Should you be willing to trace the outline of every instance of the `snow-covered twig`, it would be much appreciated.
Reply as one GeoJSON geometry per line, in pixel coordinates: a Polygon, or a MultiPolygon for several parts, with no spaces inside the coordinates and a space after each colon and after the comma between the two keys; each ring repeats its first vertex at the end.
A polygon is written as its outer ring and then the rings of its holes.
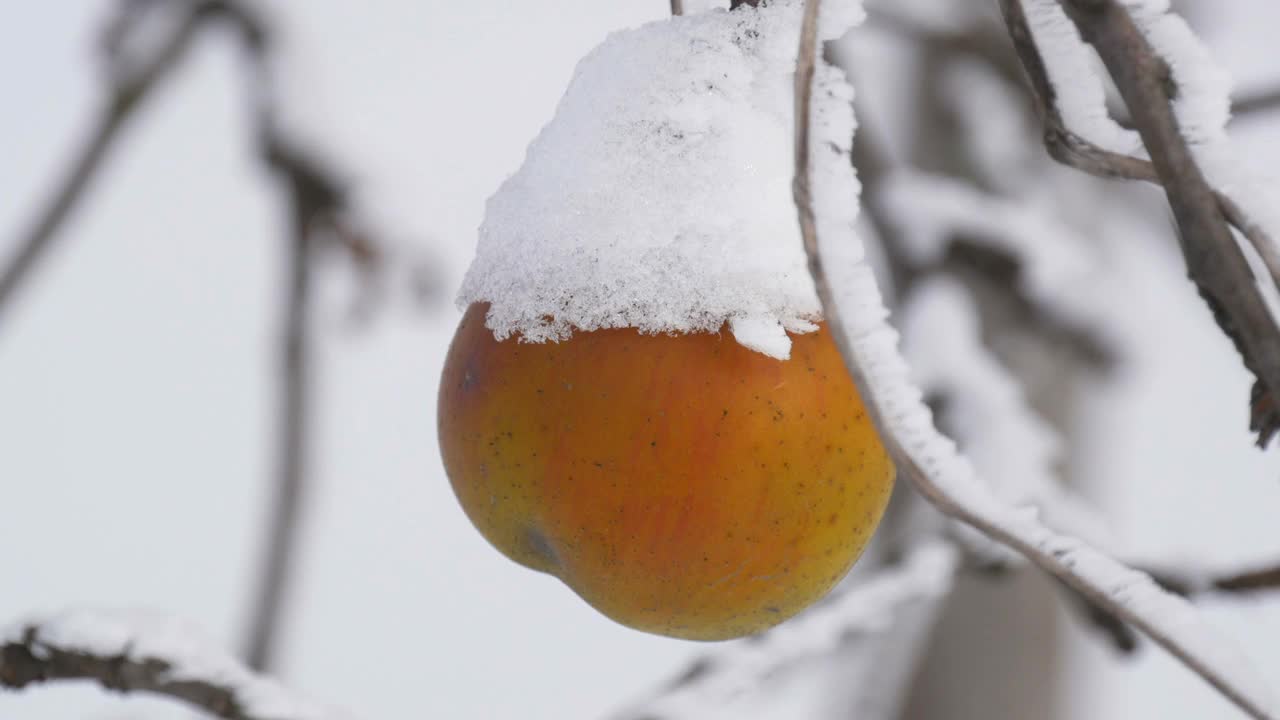
{"type": "MultiPolygon", "coordinates": [[[[1161,182],[1155,167],[1149,160],[1103,149],[1068,128],[1056,100],[1057,93],[1049,77],[1043,56],[1035,42],[1020,0],[1001,0],[1002,11],[1016,51],[1026,71],[1044,125],[1044,143],[1050,155],[1062,163],[1093,175],[1106,178],[1161,182]]],[[[1274,283],[1280,288],[1280,250],[1262,227],[1251,220],[1237,202],[1223,192],[1213,190],[1213,195],[1226,219],[1247,239],[1263,261],[1274,283]]]]}
{"type": "MultiPolygon", "coordinates": [[[[1000,0],[1012,42],[1026,70],[1045,126],[1044,141],[1051,156],[1063,163],[1099,177],[1142,180],[1160,184],[1165,190],[1176,219],[1189,272],[1209,303],[1220,326],[1236,344],[1244,360],[1269,398],[1280,397],[1280,332],[1253,280],[1254,275],[1230,231],[1233,225],[1253,247],[1266,266],[1272,283],[1280,289],[1280,252],[1273,237],[1229,195],[1210,186],[1183,134],[1171,103],[1178,93],[1168,62],[1158,55],[1126,9],[1113,0],[1089,3],[1061,0],[1061,5],[1086,41],[1095,47],[1124,97],[1150,160],[1103,148],[1067,126],[1057,100],[1059,94],[1028,22],[1022,0],[1000,0]]],[[[1280,417],[1272,403],[1255,403],[1251,426],[1259,435],[1259,445],[1263,447],[1280,427],[1280,417]]]]}
{"type": "Polygon", "coordinates": [[[948,595],[960,556],[954,545],[934,539],[912,549],[901,564],[888,566],[858,583],[838,591],[796,618],[759,636],[737,641],[696,659],[675,680],[648,699],[613,716],[617,720],[703,720],[742,717],[737,701],[749,702],[761,685],[811,661],[840,653],[842,686],[858,689],[858,697],[843,700],[858,707],[850,716],[870,720],[890,720],[897,717],[897,707],[914,671],[923,642],[932,627],[941,600],[948,595]]]}
{"type": "Polygon", "coordinates": [[[341,720],[349,716],[298,697],[272,679],[255,674],[202,636],[201,631],[174,617],[135,612],[76,611],[22,623],[0,633],[0,686],[17,689],[53,681],[92,680],[108,690],[124,693],[147,693],[181,700],[216,717],[232,720],[341,720]]]}
{"type": "Polygon", "coordinates": [[[795,169],[793,192],[809,268],[829,325],[861,396],[902,476],[943,513],[969,525],[1018,552],[1089,599],[1148,635],[1248,714],[1261,720],[1276,720],[1280,715],[1268,685],[1231,646],[1218,637],[1185,600],[1163,591],[1148,576],[1132,570],[1078,540],[1049,530],[1033,516],[1004,505],[975,475],[972,467],[934,427],[918,390],[908,380],[908,370],[897,349],[897,337],[884,321],[884,306],[868,268],[840,268],[839,299],[836,285],[830,281],[819,246],[818,219],[811,183],[810,114],[820,0],[809,0],[805,7],[795,85],[795,169]]]}

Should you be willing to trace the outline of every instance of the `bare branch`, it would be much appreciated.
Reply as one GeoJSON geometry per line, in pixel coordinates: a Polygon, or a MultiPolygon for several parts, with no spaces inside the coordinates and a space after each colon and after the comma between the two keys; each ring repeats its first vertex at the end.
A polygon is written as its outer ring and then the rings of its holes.
{"type": "Polygon", "coordinates": [[[335,172],[290,140],[277,125],[275,89],[269,64],[271,30],[250,4],[239,0],[122,0],[119,11],[106,26],[107,56],[113,80],[112,93],[94,129],[67,176],[33,226],[17,243],[18,251],[0,274],[0,314],[51,244],[56,232],[84,193],[124,125],[152,89],[174,70],[200,31],[213,22],[227,23],[237,35],[249,71],[252,117],[257,134],[259,158],[276,175],[286,196],[290,215],[288,278],[280,353],[280,406],[276,488],[256,606],[252,611],[247,652],[253,667],[264,668],[269,664],[296,548],[304,485],[309,428],[310,346],[309,330],[311,267],[324,242],[341,247],[370,285],[385,258],[380,245],[347,218],[346,193],[335,172]],[[139,64],[120,51],[145,12],[173,12],[175,20],[162,42],[139,64]]]}
{"type": "Polygon", "coordinates": [[[311,421],[312,373],[312,274],[321,236],[343,243],[357,262],[367,263],[379,251],[361,234],[350,231],[341,220],[346,204],[346,190],[331,170],[285,137],[277,125],[275,89],[269,59],[271,35],[263,20],[240,3],[228,3],[224,11],[240,33],[250,78],[261,160],[277,176],[289,213],[283,324],[278,349],[277,438],[273,495],[266,533],[267,538],[246,640],[246,657],[250,667],[263,671],[273,666],[279,631],[296,562],[303,508],[306,500],[311,421]]]}
{"type": "MultiPolygon", "coordinates": [[[[19,233],[15,252],[0,272],[0,321],[5,315],[5,308],[12,303],[21,286],[49,251],[58,231],[80,202],[124,128],[154,89],[173,72],[185,56],[203,21],[210,17],[216,1],[192,3],[168,38],[139,68],[126,71],[116,70],[110,73],[113,85],[86,138],[74,156],[66,172],[27,230],[19,233]]],[[[132,12],[126,2],[121,11],[127,16],[132,12]]],[[[128,22],[126,17],[116,21],[117,29],[128,22]]]]}
{"type": "MultiPolygon", "coordinates": [[[[1051,531],[1033,518],[1002,505],[983,484],[969,474],[973,470],[935,430],[917,393],[908,393],[906,370],[893,344],[897,341],[881,326],[881,332],[865,329],[866,318],[860,318],[861,325],[843,316],[821,259],[810,182],[810,112],[820,0],[811,0],[806,4],[795,84],[795,172],[793,192],[809,267],[829,327],[880,436],[901,474],[942,513],[966,524],[1019,553],[1090,600],[1149,636],[1253,718],[1272,720],[1279,718],[1265,683],[1251,673],[1231,648],[1219,642],[1185,601],[1159,589],[1148,577],[1129,569],[1075,539],[1051,531]],[[869,372],[874,371],[881,382],[872,384],[869,372]],[[903,393],[890,397],[894,389],[903,393]]],[[[843,287],[845,294],[869,293],[863,300],[880,302],[873,281],[864,275],[861,287],[843,287]]],[[[875,311],[863,305],[863,313],[875,311]]]]}
{"type": "Polygon", "coordinates": [[[1237,117],[1260,114],[1280,110],[1280,88],[1272,88],[1270,89],[1243,95],[1235,99],[1232,105],[1233,114],[1237,117]]]}
{"type": "Polygon", "coordinates": [[[292,190],[292,226],[288,252],[284,326],[280,341],[278,363],[279,381],[276,484],[268,530],[266,553],[257,585],[258,594],[249,629],[247,658],[251,667],[261,670],[271,667],[281,618],[283,614],[299,538],[301,510],[305,497],[310,434],[311,378],[311,299],[313,248],[312,231],[313,211],[302,198],[303,194],[295,186],[292,190]]]}
{"type": "Polygon", "coordinates": [[[172,618],[126,613],[76,612],[18,626],[0,637],[0,686],[18,690],[43,683],[73,680],[91,680],[110,691],[159,695],[183,701],[216,717],[237,720],[337,720],[339,714],[294,696],[273,680],[254,674],[202,639],[197,631],[172,618]]]}

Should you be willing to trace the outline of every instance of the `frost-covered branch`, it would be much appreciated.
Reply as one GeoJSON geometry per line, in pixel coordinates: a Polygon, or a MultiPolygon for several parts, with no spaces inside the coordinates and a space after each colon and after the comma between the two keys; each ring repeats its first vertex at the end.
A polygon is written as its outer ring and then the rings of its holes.
{"type": "Polygon", "coordinates": [[[913,548],[901,564],[886,566],[865,579],[837,591],[798,617],[761,635],[735,642],[699,657],[655,695],[613,716],[615,720],[705,720],[743,717],[743,703],[757,702],[761,686],[803,666],[809,661],[839,655],[842,685],[857,690],[857,697],[844,697],[842,704],[849,706],[847,716],[868,720],[892,720],[898,716],[900,701],[914,674],[917,661],[943,599],[949,594],[960,557],[954,545],[934,540],[913,548]]]}
{"type": "MultiPolygon", "coordinates": [[[[1280,566],[1273,566],[1232,573],[1221,573],[1198,568],[1163,566],[1144,567],[1139,563],[1138,567],[1151,576],[1156,583],[1167,591],[1192,599],[1215,596],[1239,596],[1280,591],[1280,566]]],[[[1138,639],[1128,625],[1104,608],[1089,602],[1087,598],[1074,593],[1068,593],[1068,597],[1075,599],[1084,617],[1093,623],[1094,627],[1108,637],[1115,648],[1122,652],[1131,652],[1137,648],[1138,639]]]]}
{"type": "Polygon", "coordinates": [[[274,680],[255,674],[205,638],[198,629],[172,617],[133,612],[77,611],[17,624],[0,634],[0,686],[16,690],[55,681],[89,680],[115,692],[152,694],[181,700],[216,717],[232,720],[340,720],[349,716],[296,696],[274,680]]]}
{"type": "MultiPolygon", "coordinates": [[[[1011,39],[1031,84],[1038,111],[1044,125],[1044,142],[1050,156],[1062,163],[1098,177],[1145,181],[1160,184],[1161,180],[1153,164],[1147,159],[1104,149],[1068,128],[1057,101],[1057,95],[1041,53],[1033,37],[1021,0],[1001,0],[1001,7],[1011,39]]],[[[1227,221],[1247,239],[1263,261],[1274,284],[1280,287],[1280,250],[1264,228],[1249,217],[1236,201],[1223,192],[1212,190],[1214,197],[1227,221]]]]}
{"type": "Polygon", "coordinates": [[[1268,686],[1232,647],[1221,640],[1186,601],[1162,590],[1148,576],[1128,568],[1078,540],[1049,530],[1033,516],[1003,504],[976,476],[972,466],[936,430],[919,392],[908,380],[908,369],[897,349],[897,337],[885,321],[885,310],[874,279],[867,267],[825,269],[819,235],[818,199],[810,175],[811,155],[826,148],[810,148],[811,109],[820,0],[809,0],[805,7],[795,85],[795,170],[793,192],[809,268],[828,322],[866,406],[902,476],[943,513],[973,527],[1018,552],[1089,599],[1148,635],[1254,718],[1275,720],[1280,714],[1268,686]]]}
{"type": "MultiPolygon", "coordinates": [[[[1098,51],[1124,98],[1150,160],[1102,147],[1067,125],[1058,100],[1059,93],[1028,21],[1023,0],[1000,0],[1010,37],[1026,71],[1045,127],[1044,142],[1051,156],[1065,164],[1100,177],[1141,180],[1157,183],[1165,189],[1180,232],[1180,240],[1190,273],[1224,331],[1235,342],[1246,364],[1257,378],[1264,398],[1280,398],[1280,332],[1254,282],[1254,275],[1230,231],[1233,225],[1251,244],[1267,268],[1273,284],[1280,288],[1280,251],[1270,233],[1226,193],[1211,187],[1180,127],[1172,103],[1181,91],[1167,61],[1159,56],[1127,10],[1113,0],[1093,2],[1061,0],[1061,5],[1084,39],[1098,51]]],[[[1250,426],[1259,434],[1259,445],[1264,447],[1280,425],[1274,402],[1255,403],[1250,426]]]]}

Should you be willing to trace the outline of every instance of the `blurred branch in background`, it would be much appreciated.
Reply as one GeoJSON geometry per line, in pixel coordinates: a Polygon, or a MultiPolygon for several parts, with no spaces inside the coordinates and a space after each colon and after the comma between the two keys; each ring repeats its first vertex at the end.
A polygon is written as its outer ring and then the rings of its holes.
{"type": "MultiPolygon", "coordinates": [[[[354,219],[339,174],[280,127],[272,61],[272,28],[251,4],[234,0],[121,0],[104,33],[103,56],[108,69],[109,94],[87,140],[30,230],[20,236],[15,254],[0,274],[0,320],[11,312],[16,293],[46,255],[64,221],[78,204],[130,117],[161,81],[173,74],[202,32],[219,24],[232,28],[247,69],[249,107],[261,163],[277,178],[288,212],[287,256],[278,358],[277,430],[274,493],[265,535],[263,556],[245,644],[249,666],[262,670],[271,666],[296,554],[307,486],[312,384],[314,266],[323,249],[337,247],[364,280],[361,292],[369,295],[390,257],[382,243],[373,241],[354,219]]],[[[424,293],[432,293],[432,280],[419,268],[411,268],[424,293]]]]}
{"type": "Polygon", "coordinates": [[[38,212],[30,228],[19,233],[15,251],[0,271],[0,330],[19,289],[50,249],[63,223],[72,213],[89,188],[104,160],[137,110],[150,95],[152,90],[168,77],[185,56],[203,22],[210,17],[217,2],[193,3],[179,24],[173,27],[166,42],[160,44],[146,59],[126,58],[121,44],[123,27],[142,2],[123,2],[119,17],[111,23],[104,37],[102,52],[108,71],[108,92],[86,138],[74,156],[67,171],[38,212]]]}
{"type": "Polygon", "coordinates": [[[1280,88],[1273,88],[1239,95],[1233,103],[1233,112],[1238,116],[1252,115],[1271,112],[1280,110],[1280,88]]]}
{"type": "Polygon", "coordinates": [[[170,616],[80,610],[21,624],[0,634],[0,685],[14,690],[56,681],[89,680],[112,692],[145,693],[180,700],[215,717],[231,720],[339,720],[347,714],[323,707],[299,697],[272,680],[257,675],[205,639],[199,629],[170,616]]]}

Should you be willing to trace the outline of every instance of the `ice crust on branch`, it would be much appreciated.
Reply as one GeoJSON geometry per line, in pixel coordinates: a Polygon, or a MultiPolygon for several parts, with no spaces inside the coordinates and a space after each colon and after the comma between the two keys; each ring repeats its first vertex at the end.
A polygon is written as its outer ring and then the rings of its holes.
{"type": "MultiPolygon", "coordinates": [[[[682,16],[615,33],[580,62],[553,118],[529,147],[523,165],[488,202],[475,258],[458,296],[459,305],[490,302],[487,324],[499,339],[515,336],[533,342],[565,339],[574,331],[629,326],[647,333],[718,332],[726,325],[741,344],[776,358],[789,357],[791,333],[811,332],[821,312],[806,266],[789,194],[793,168],[792,79],[802,2],[781,0],[760,8],[682,16]]],[[[817,79],[815,131],[833,166],[851,142],[850,91],[837,71],[824,66],[817,79]]],[[[828,3],[833,9],[823,18],[824,38],[837,37],[862,18],[858,3],[828,3]]],[[[840,222],[853,222],[856,185],[840,183],[846,215],[840,222]]]]}

